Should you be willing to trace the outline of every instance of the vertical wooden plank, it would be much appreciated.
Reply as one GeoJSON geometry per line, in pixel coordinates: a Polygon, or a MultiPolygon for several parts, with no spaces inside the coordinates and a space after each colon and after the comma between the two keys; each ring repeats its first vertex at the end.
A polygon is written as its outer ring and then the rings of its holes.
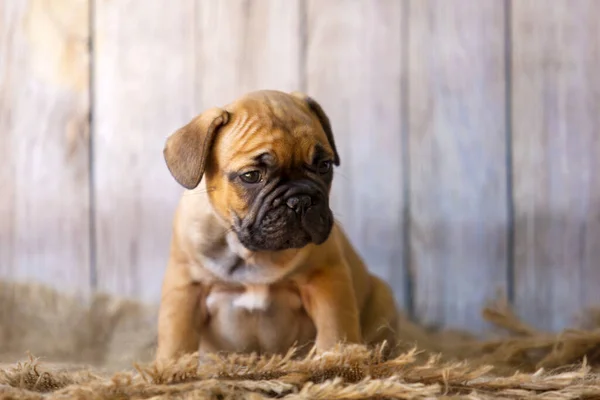
{"type": "Polygon", "coordinates": [[[99,290],[149,301],[157,301],[167,260],[171,234],[171,221],[180,190],[169,174],[163,159],[162,153],[165,137],[194,115],[195,59],[195,0],[184,0],[175,2],[163,0],[149,2],[142,0],[96,0],[94,14],[94,116],[93,129],[96,245],[97,263],[97,285],[99,290]]]}
{"type": "Polygon", "coordinates": [[[411,269],[415,276],[415,314],[425,324],[482,330],[481,309],[485,301],[506,290],[507,266],[507,193],[505,98],[504,13],[503,2],[494,0],[411,0],[409,8],[409,102],[410,198],[411,213],[410,217],[411,269]]]}
{"type": "Polygon", "coordinates": [[[308,0],[307,92],[321,103],[331,120],[341,158],[341,165],[334,180],[332,206],[334,213],[373,272],[386,279],[393,285],[398,303],[404,304],[405,284],[403,269],[403,202],[402,117],[402,49],[402,2],[394,0],[379,0],[366,2],[347,0],[332,0],[326,1],[308,0]]]}
{"type": "Polygon", "coordinates": [[[600,2],[594,0],[554,1],[550,7],[544,0],[513,1],[512,15],[513,89],[512,101],[515,202],[515,305],[521,316],[541,328],[556,330],[570,326],[573,318],[583,307],[600,305],[600,249],[600,116],[600,28],[598,24],[600,2]]]}
{"type": "Polygon", "coordinates": [[[0,278],[44,283],[66,291],[88,292],[90,280],[89,226],[88,120],[89,104],[88,0],[56,1],[0,1],[0,278]]]}
{"type": "Polygon", "coordinates": [[[234,0],[209,0],[199,1],[197,15],[198,60],[197,67],[198,83],[197,92],[199,96],[197,105],[197,113],[209,107],[223,105],[250,91],[265,89],[288,91],[301,89],[302,38],[301,25],[301,0],[280,1],[276,0],[246,1],[234,0]]]}

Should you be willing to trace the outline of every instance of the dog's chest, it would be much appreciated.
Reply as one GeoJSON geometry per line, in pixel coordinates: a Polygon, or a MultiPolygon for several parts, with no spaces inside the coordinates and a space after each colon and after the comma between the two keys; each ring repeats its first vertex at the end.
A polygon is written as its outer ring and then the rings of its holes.
{"type": "Polygon", "coordinates": [[[214,286],[205,300],[209,317],[206,328],[203,332],[202,347],[208,351],[254,351],[262,353],[279,353],[284,352],[296,342],[303,344],[314,339],[315,332],[313,324],[303,308],[300,295],[297,289],[289,285],[282,285],[278,286],[261,284],[236,287],[228,286],[214,286]]]}

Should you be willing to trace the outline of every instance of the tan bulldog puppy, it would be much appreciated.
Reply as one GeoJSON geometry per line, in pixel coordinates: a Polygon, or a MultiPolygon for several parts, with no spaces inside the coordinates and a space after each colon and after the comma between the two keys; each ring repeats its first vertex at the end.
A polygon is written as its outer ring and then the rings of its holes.
{"type": "Polygon", "coordinates": [[[186,188],[175,214],[170,257],[163,284],[159,316],[157,360],[167,361],[192,352],[255,352],[261,354],[285,353],[294,345],[325,352],[338,343],[377,344],[385,340],[391,348],[395,348],[398,314],[392,292],[387,284],[369,272],[332,215],[328,204],[334,169],[340,162],[329,120],[317,102],[303,94],[257,90],[224,107],[208,109],[168,137],[164,151],[167,166],[177,182],[186,188]]]}

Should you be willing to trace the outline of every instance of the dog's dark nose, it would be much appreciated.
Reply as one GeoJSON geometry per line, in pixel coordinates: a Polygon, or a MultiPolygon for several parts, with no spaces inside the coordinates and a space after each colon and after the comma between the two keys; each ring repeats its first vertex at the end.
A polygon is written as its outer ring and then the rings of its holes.
{"type": "Polygon", "coordinates": [[[287,206],[292,209],[298,214],[302,214],[312,205],[312,201],[310,195],[300,195],[296,196],[289,197],[286,201],[287,206]]]}

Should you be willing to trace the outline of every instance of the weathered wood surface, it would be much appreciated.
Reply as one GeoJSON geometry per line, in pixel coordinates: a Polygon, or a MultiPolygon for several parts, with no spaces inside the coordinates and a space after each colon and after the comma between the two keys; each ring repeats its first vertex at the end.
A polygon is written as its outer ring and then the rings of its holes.
{"type": "Polygon", "coordinates": [[[507,285],[507,198],[505,86],[504,69],[504,3],[495,0],[435,1],[414,0],[409,3],[409,84],[410,234],[410,266],[414,276],[415,316],[425,323],[456,327],[468,326],[478,331],[485,327],[480,315],[482,305],[499,293],[505,292],[507,285]]]}
{"type": "Polygon", "coordinates": [[[169,174],[162,156],[164,141],[169,134],[194,116],[195,86],[195,2],[191,0],[174,2],[165,0],[149,2],[138,0],[116,1],[100,0],[95,2],[94,19],[94,99],[93,142],[97,283],[97,289],[120,295],[135,297],[147,301],[157,301],[167,260],[171,234],[171,223],[180,190],[169,174]]]}
{"type": "Polygon", "coordinates": [[[512,97],[515,218],[515,306],[522,317],[544,329],[560,329],[573,323],[573,317],[585,307],[600,305],[600,119],[600,28],[598,21],[600,2],[593,0],[553,1],[551,8],[545,1],[514,1],[512,8],[513,93],[512,97]]]}
{"type": "Polygon", "coordinates": [[[197,96],[196,106],[199,112],[208,107],[223,105],[250,91],[262,89],[275,89],[285,91],[298,90],[302,84],[302,49],[301,0],[282,1],[276,0],[246,1],[230,0],[199,1],[196,18],[198,26],[195,35],[197,42],[196,70],[197,78],[195,89],[197,96]]]}
{"type": "Polygon", "coordinates": [[[46,1],[0,1],[0,277],[23,281],[34,281],[51,285],[57,288],[88,292],[90,287],[89,165],[88,124],[89,101],[88,0],[47,2],[46,1]]]}
{"type": "Polygon", "coordinates": [[[600,251],[595,248],[600,239],[600,180],[595,176],[600,166],[600,30],[596,21],[600,8],[596,0],[518,1],[472,0],[288,0],[183,0],[178,2],[130,0],[0,1],[0,278],[38,281],[55,287],[86,292],[93,288],[146,301],[157,301],[168,253],[173,213],[181,191],[163,162],[162,150],[166,136],[208,107],[224,104],[255,89],[303,90],[321,103],[331,119],[343,162],[334,182],[332,208],[370,268],[393,285],[399,304],[412,308],[417,318],[428,324],[484,330],[480,307],[499,294],[513,294],[517,312],[535,326],[556,330],[571,324],[573,317],[586,306],[600,305],[600,251]]]}
{"type": "Polygon", "coordinates": [[[402,95],[403,82],[402,3],[394,0],[380,0],[368,2],[345,0],[326,1],[310,0],[307,9],[307,34],[306,91],[320,103],[331,120],[342,165],[337,169],[333,187],[332,208],[336,217],[373,272],[391,281],[399,303],[405,304],[406,286],[403,258],[404,188],[403,147],[402,126],[403,122],[402,95]]]}

